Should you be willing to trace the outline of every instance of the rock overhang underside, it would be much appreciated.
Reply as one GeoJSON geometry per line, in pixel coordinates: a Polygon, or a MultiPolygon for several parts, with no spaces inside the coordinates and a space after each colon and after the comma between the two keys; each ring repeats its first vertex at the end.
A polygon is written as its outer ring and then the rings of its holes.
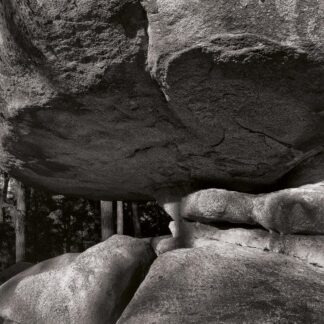
{"type": "Polygon", "coordinates": [[[32,185],[41,186],[56,192],[77,194],[102,199],[152,199],[166,192],[181,195],[196,189],[218,187],[247,192],[258,192],[322,181],[324,177],[324,118],[324,50],[323,1],[258,1],[254,0],[228,1],[160,0],[144,1],[62,0],[40,1],[0,1],[0,140],[0,163],[14,176],[32,185]]]}

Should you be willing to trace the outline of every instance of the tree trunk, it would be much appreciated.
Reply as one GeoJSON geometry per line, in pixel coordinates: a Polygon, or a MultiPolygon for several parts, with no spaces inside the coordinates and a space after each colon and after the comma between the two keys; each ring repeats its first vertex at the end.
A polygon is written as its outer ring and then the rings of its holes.
{"type": "Polygon", "coordinates": [[[17,196],[17,208],[15,220],[15,224],[16,246],[16,262],[23,261],[25,260],[25,256],[26,252],[25,247],[25,225],[26,209],[26,205],[25,188],[23,184],[19,182],[17,182],[17,188],[16,192],[17,196]]]}
{"type": "Polygon", "coordinates": [[[6,203],[7,197],[8,188],[9,180],[9,176],[7,173],[3,173],[3,188],[1,192],[0,193],[0,223],[4,222],[5,214],[5,209],[3,205],[6,203]]]}
{"type": "Polygon", "coordinates": [[[137,237],[141,237],[141,227],[138,214],[138,204],[136,202],[132,202],[132,216],[134,231],[134,236],[137,237]]]}
{"type": "Polygon", "coordinates": [[[122,235],[124,231],[123,212],[123,202],[121,201],[117,201],[117,234],[121,234],[122,235]]]}
{"type": "Polygon", "coordinates": [[[63,253],[70,253],[71,251],[71,217],[70,215],[64,219],[63,228],[63,253]]]}
{"type": "Polygon", "coordinates": [[[111,201],[100,201],[101,224],[101,237],[102,241],[106,240],[114,234],[114,229],[113,208],[113,202],[111,201]]]}
{"type": "Polygon", "coordinates": [[[4,205],[3,207],[4,203],[4,196],[2,191],[0,191],[0,223],[3,223],[4,221],[4,214],[5,216],[4,205]]]}

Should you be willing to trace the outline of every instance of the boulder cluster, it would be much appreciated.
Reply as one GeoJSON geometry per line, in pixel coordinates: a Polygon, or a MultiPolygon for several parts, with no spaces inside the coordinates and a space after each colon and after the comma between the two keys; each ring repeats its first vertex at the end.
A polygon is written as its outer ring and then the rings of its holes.
{"type": "Polygon", "coordinates": [[[324,185],[324,23],[323,0],[24,0],[0,0],[0,167],[22,182],[64,194],[78,195],[101,200],[154,200],[183,197],[184,247],[158,256],[160,239],[136,239],[124,236],[114,236],[78,255],[68,254],[34,265],[18,265],[0,276],[0,315],[5,323],[34,324],[76,324],[127,323],[131,324],[262,323],[324,323],[324,185]]]}
{"type": "MultiPolygon", "coordinates": [[[[323,227],[324,219],[323,208],[324,192],[321,184],[317,184],[256,196],[216,189],[205,190],[191,194],[182,200],[183,214],[187,219],[182,223],[183,248],[160,254],[159,247],[162,238],[142,239],[116,235],[80,254],[67,254],[45,261],[34,266],[23,264],[6,272],[6,281],[0,288],[0,315],[4,323],[45,324],[69,323],[74,324],[127,323],[131,324],[226,323],[322,323],[324,316],[324,243],[323,227]],[[281,226],[287,221],[283,232],[281,226]]],[[[173,231],[173,222],[169,227],[173,231]]]]}

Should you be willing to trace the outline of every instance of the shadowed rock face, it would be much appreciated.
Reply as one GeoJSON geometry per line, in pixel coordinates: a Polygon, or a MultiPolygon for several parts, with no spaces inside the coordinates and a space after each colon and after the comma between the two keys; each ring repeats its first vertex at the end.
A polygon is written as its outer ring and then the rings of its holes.
{"type": "Polygon", "coordinates": [[[322,115],[324,94],[324,51],[321,1],[256,0],[228,1],[165,0],[147,1],[60,0],[42,1],[0,1],[0,106],[1,138],[0,161],[12,174],[26,182],[64,193],[74,193],[102,199],[146,199],[158,197],[165,192],[182,195],[190,191],[212,186],[241,191],[256,192],[279,186],[287,187],[324,180],[323,162],[324,124],[322,115]]]}

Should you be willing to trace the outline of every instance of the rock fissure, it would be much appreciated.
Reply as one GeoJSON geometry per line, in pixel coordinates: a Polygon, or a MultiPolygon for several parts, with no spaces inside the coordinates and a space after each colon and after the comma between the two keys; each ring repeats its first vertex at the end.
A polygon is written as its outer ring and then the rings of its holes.
{"type": "MultiPolygon", "coordinates": [[[[291,256],[303,262],[307,262],[311,265],[317,268],[324,269],[324,262],[323,260],[321,265],[321,263],[314,262],[310,260],[306,260],[308,258],[299,256],[294,253],[290,254],[289,251],[287,252],[284,247],[278,248],[280,244],[278,237],[274,237],[272,233],[270,238],[268,244],[262,247],[263,246],[256,246],[257,242],[253,244],[254,243],[243,243],[230,241],[223,238],[216,238],[211,236],[209,237],[203,238],[206,239],[206,243],[208,243],[208,241],[213,241],[222,242],[228,244],[232,244],[243,247],[264,251],[269,253],[273,253],[287,255],[291,256]]],[[[294,237],[297,241],[298,239],[298,234],[294,237]]],[[[283,242],[286,239],[282,237],[280,238],[283,242]]],[[[322,240],[324,242],[324,237],[320,237],[322,240]]],[[[229,231],[231,227],[229,225],[229,231]]],[[[199,240],[199,237],[195,238],[199,240]]],[[[324,243],[323,244],[323,249],[324,247],[324,243]]],[[[311,236],[309,235],[309,237],[313,237],[311,236]]],[[[198,241],[198,245],[199,247],[199,243],[198,241]]]]}
{"type": "Polygon", "coordinates": [[[252,129],[243,125],[236,119],[235,118],[235,123],[240,127],[252,133],[259,134],[265,137],[277,142],[282,145],[283,145],[289,149],[293,148],[292,144],[290,144],[286,142],[281,141],[281,140],[270,135],[266,133],[255,130],[252,129]]]}

